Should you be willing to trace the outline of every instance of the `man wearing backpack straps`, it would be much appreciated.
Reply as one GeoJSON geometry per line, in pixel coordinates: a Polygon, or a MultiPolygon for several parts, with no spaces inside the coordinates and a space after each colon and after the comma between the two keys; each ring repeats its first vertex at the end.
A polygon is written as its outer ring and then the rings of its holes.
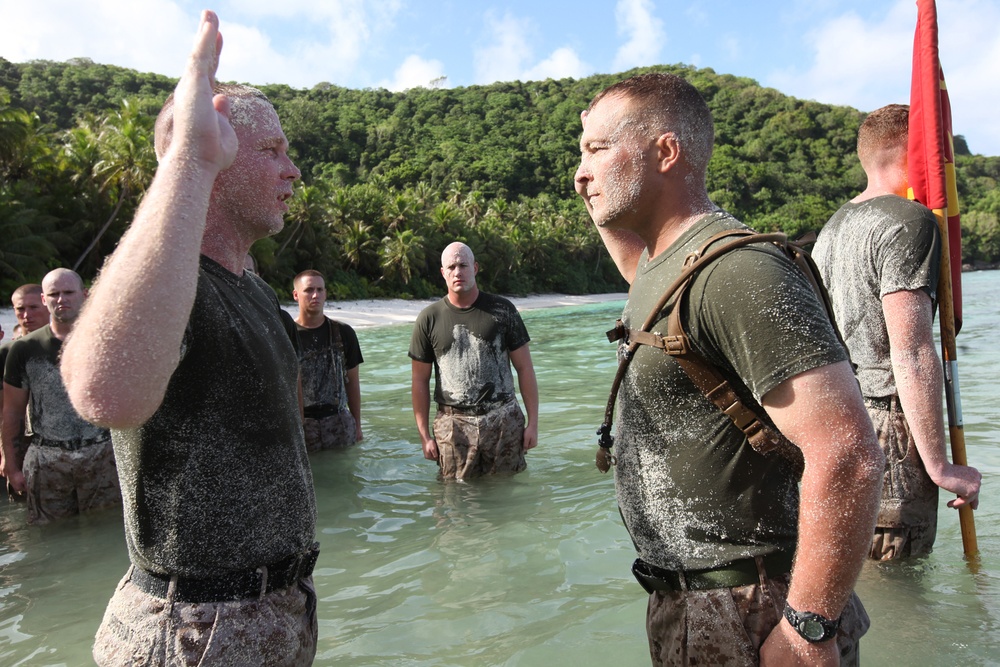
{"type": "Polygon", "coordinates": [[[943,377],[933,338],[934,311],[940,264],[941,243],[936,220],[929,208],[905,198],[907,183],[908,106],[895,104],[871,112],[859,130],[857,151],[869,181],[864,191],[837,211],[820,233],[814,254],[833,302],[836,319],[856,367],[861,390],[887,460],[880,506],[870,553],[872,560],[887,560],[929,554],[935,541],[939,487],[958,496],[947,504],[956,508],[966,504],[977,507],[981,476],[976,468],[948,463],[941,401],[943,377]]]}
{"type": "MultiPolygon", "coordinates": [[[[647,631],[653,664],[857,664],[858,640],[868,627],[867,617],[852,589],[862,564],[874,518],[883,459],[845,353],[823,309],[801,272],[775,247],[758,244],[728,252],[696,276],[681,307],[689,343],[724,374],[745,405],[755,406],[802,452],[805,464],[800,493],[795,470],[786,460],[757,454],[728,416],[705,397],[673,359],[655,346],[640,345],[621,383],[616,447],[616,490],[621,512],[639,554],[633,572],[649,593],[647,631]]],[[[576,186],[622,276],[632,285],[622,324],[636,330],[684,265],[685,257],[715,233],[743,225],[711,203],[704,184],[715,132],[707,105],[692,86],[674,75],[648,74],[617,83],[599,94],[582,115],[581,163],[575,175],[576,186]]],[[[665,333],[665,319],[653,325],[653,332],[665,333]]]]}
{"type": "Polygon", "coordinates": [[[293,299],[299,304],[299,313],[296,319],[299,357],[304,405],[304,430],[307,448],[311,452],[327,449],[348,447],[363,439],[360,417],[361,411],[361,397],[359,379],[359,367],[363,360],[357,336],[353,328],[346,324],[331,320],[323,314],[327,296],[324,277],[320,272],[310,269],[300,273],[293,279],[293,299]]]}

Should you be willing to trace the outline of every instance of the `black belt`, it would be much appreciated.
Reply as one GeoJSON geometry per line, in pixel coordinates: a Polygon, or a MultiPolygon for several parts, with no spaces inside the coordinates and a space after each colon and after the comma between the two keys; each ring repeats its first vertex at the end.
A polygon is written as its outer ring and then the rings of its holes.
{"type": "Polygon", "coordinates": [[[145,593],[164,599],[168,597],[171,581],[175,581],[174,601],[192,603],[229,602],[261,597],[274,591],[286,588],[311,575],[318,557],[319,545],[315,543],[308,551],[294,555],[255,570],[237,571],[215,578],[184,578],[150,572],[134,566],[129,580],[145,593]]]}
{"type": "Polygon", "coordinates": [[[888,412],[894,411],[898,412],[902,412],[901,404],[897,395],[891,395],[882,397],[864,397],[863,399],[865,404],[870,407],[888,412]]]}
{"type": "Polygon", "coordinates": [[[74,451],[110,441],[110,435],[93,438],[76,438],[69,440],[56,440],[39,437],[31,439],[31,444],[47,447],[62,449],[68,451],[74,451]]]}
{"type": "MultiPolygon", "coordinates": [[[[755,558],[745,558],[715,568],[677,571],[667,570],[638,559],[633,562],[632,571],[639,584],[650,594],[656,591],[669,591],[700,590],[737,587],[758,583],[761,579],[755,558]]],[[[777,552],[760,557],[767,577],[775,577],[790,572],[794,555],[782,552],[777,552]]]]}
{"type": "Polygon", "coordinates": [[[330,404],[318,404],[316,405],[304,407],[303,414],[305,418],[314,419],[322,419],[334,416],[339,414],[341,410],[340,407],[330,404]]]}
{"type": "Polygon", "coordinates": [[[466,407],[460,407],[441,404],[438,404],[438,411],[443,414],[448,415],[480,416],[487,414],[503,404],[491,403],[493,404],[477,405],[466,407]]]}

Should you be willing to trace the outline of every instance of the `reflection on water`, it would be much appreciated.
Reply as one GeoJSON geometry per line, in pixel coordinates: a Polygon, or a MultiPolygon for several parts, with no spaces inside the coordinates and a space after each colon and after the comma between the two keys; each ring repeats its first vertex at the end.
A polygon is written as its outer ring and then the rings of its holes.
{"type": "MultiPolygon", "coordinates": [[[[540,446],[529,455],[529,470],[513,477],[447,484],[437,481],[435,464],[422,458],[409,404],[408,326],[358,330],[366,361],[361,370],[366,441],[350,452],[325,452],[313,457],[322,550],[315,576],[320,606],[318,665],[648,665],[644,631],[645,598],[628,571],[635,554],[615,508],[612,477],[596,472],[593,461],[596,435],[614,368],[614,349],[604,338],[622,304],[598,305],[525,312],[541,395],[540,446]]],[[[999,655],[1000,567],[993,479],[1000,468],[995,392],[991,380],[999,357],[989,340],[1000,324],[989,290],[1000,287],[1000,273],[966,276],[966,328],[959,341],[969,458],[986,471],[983,507],[976,515],[983,561],[979,575],[972,576],[963,562],[956,513],[944,508],[937,550],[918,564],[866,567],[859,589],[874,624],[862,647],[865,664],[989,664],[999,655]]],[[[23,507],[0,507],[0,665],[88,665],[90,644],[113,588],[127,567],[120,517],[111,512],[40,528],[25,527],[23,507]]]]}

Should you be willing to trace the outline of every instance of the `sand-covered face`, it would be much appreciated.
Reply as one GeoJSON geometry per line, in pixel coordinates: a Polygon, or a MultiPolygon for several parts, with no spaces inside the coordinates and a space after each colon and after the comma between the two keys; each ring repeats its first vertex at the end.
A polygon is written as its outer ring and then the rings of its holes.
{"type": "Polygon", "coordinates": [[[651,151],[657,150],[654,142],[629,112],[630,101],[619,96],[603,98],[583,119],[584,130],[580,140],[581,162],[575,174],[575,189],[584,200],[589,213],[597,226],[617,228],[627,226],[622,223],[640,213],[644,194],[647,190],[653,173],[651,151]]]}
{"type": "Polygon", "coordinates": [[[231,119],[239,142],[238,152],[231,166],[220,173],[215,182],[214,202],[229,220],[242,223],[255,239],[279,233],[284,226],[283,215],[289,210],[286,202],[292,195],[292,183],[300,177],[300,173],[287,154],[288,144],[275,111],[266,100],[250,97],[232,99],[231,119]]]}
{"type": "Polygon", "coordinates": [[[466,246],[457,243],[451,245],[443,251],[441,272],[450,293],[461,294],[470,292],[477,287],[475,277],[478,271],[472,251],[466,246]]]}

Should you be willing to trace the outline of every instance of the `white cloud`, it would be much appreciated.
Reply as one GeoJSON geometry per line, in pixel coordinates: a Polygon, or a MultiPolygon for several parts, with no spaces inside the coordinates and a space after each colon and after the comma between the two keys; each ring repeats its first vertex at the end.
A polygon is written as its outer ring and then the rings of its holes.
{"type": "Polygon", "coordinates": [[[626,36],[627,40],[617,51],[613,65],[617,72],[637,67],[658,64],[662,47],[666,40],[662,21],[653,15],[653,0],[618,0],[615,11],[618,34],[626,36]]]}
{"type": "Polygon", "coordinates": [[[474,57],[476,83],[486,84],[498,81],[510,81],[520,79],[524,62],[531,59],[532,53],[527,35],[532,31],[529,21],[515,18],[508,13],[499,19],[490,12],[486,18],[488,33],[494,36],[492,43],[476,51],[474,57]]]}
{"type": "Polygon", "coordinates": [[[548,79],[559,79],[568,77],[577,78],[585,77],[593,71],[589,65],[582,61],[573,49],[566,47],[562,47],[554,51],[549,57],[525,72],[523,76],[524,80],[538,81],[548,79]]]}
{"type": "Polygon", "coordinates": [[[532,80],[543,80],[548,78],[583,77],[593,70],[580,59],[575,50],[569,47],[556,48],[548,57],[533,65],[534,53],[531,44],[539,41],[538,29],[530,20],[516,18],[508,13],[498,19],[491,12],[486,15],[487,33],[492,36],[493,42],[475,51],[474,58],[476,83],[487,84],[497,81],[532,80]]]}
{"type": "Polygon", "coordinates": [[[401,91],[417,87],[430,87],[432,82],[444,76],[444,66],[439,60],[426,60],[416,55],[409,55],[401,66],[395,71],[393,80],[380,82],[378,86],[393,91],[401,91]]]}

